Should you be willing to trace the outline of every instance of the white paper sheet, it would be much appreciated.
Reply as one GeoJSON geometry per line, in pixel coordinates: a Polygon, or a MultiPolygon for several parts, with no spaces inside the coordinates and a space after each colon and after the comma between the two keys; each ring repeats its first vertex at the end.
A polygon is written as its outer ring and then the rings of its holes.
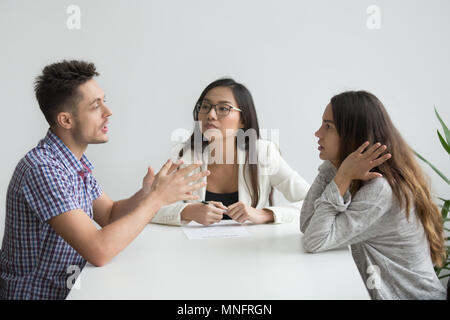
{"type": "Polygon", "coordinates": [[[222,220],[219,222],[213,224],[209,226],[204,226],[192,220],[189,224],[182,226],[183,231],[188,238],[189,239],[203,239],[220,238],[224,238],[245,237],[250,236],[250,234],[243,225],[233,220],[222,220]]]}

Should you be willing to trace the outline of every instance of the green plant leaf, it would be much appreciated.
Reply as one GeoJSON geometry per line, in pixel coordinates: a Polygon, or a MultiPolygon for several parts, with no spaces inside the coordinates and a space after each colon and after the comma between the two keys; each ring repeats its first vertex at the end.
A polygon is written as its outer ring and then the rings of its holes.
{"type": "Polygon", "coordinates": [[[443,138],[438,129],[437,132],[437,133],[440,141],[442,145],[449,155],[450,155],[450,147],[448,143],[446,143],[446,142],[443,138]]]}
{"type": "Polygon", "coordinates": [[[450,144],[450,131],[445,124],[441,118],[435,106],[435,113],[437,117],[443,128],[447,143],[448,144],[450,144]]]}
{"type": "Polygon", "coordinates": [[[418,157],[423,161],[429,165],[448,185],[450,185],[450,180],[435,167],[428,161],[415,151],[414,152],[416,155],[418,157]]]}
{"type": "Polygon", "coordinates": [[[442,207],[442,212],[441,210],[442,216],[445,220],[446,219],[449,211],[450,205],[450,200],[446,200],[448,201],[445,201],[443,206],[442,207]]]}

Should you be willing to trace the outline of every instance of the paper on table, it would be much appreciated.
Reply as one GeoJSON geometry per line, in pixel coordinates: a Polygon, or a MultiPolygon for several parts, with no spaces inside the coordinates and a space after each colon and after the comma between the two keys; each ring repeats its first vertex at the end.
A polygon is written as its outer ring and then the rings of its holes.
{"type": "Polygon", "coordinates": [[[193,221],[186,225],[182,226],[183,231],[188,238],[189,239],[199,239],[222,238],[241,237],[245,237],[250,235],[246,228],[239,223],[233,220],[222,220],[219,222],[213,224],[209,226],[204,226],[194,221],[193,221]]]}

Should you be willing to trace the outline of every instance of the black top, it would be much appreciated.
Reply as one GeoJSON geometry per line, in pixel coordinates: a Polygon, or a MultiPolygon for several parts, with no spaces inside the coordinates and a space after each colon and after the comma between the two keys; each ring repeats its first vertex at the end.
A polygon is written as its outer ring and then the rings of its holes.
{"type": "MultiPolygon", "coordinates": [[[[211,201],[222,202],[224,206],[228,207],[230,205],[235,203],[239,201],[238,198],[238,191],[231,193],[216,193],[210,192],[206,189],[205,201],[211,201]]],[[[224,214],[223,216],[223,220],[227,220],[231,219],[228,215],[224,214]]]]}

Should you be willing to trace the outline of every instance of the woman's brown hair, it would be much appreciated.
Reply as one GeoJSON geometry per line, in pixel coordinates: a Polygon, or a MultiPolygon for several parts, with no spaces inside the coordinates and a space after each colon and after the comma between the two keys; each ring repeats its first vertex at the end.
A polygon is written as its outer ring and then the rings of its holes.
{"type": "MultiPolygon", "coordinates": [[[[393,157],[372,170],[382,174],[389,184],[401,207],[406,209],[406,218],[409,219],[410,210],[413,205],[424,228],[429,243],[432,262],[438,266],[442,266],[446,254],[444,238],[442,217],[431,196],[429,179],[422,170],[415,158],[412,150],[394,126],[381,101],[374,95],[365,91],[348,91],[335,96],[330,100],[336,129],[340,137],[340,163],[367,140],[372,144],[379,142],[387,146],[387,150],[393,157]]],[[[355,194],[362,185],[363,181],[354,181],[350,188],[350,193],[355,194]]]]}

